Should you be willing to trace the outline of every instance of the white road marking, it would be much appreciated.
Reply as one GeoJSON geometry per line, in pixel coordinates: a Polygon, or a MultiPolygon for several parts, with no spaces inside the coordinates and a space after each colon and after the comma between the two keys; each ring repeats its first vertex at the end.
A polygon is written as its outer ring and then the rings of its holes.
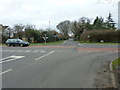
{"type": "Polygon", "coordinates": [[[82,46],[84,44],[77,44],[82,46]]]}
{"type": "Polygon", "coordinates": [[[10,50],[12,51],[8,50],[10,51],[8,52],[15,52],[15,50],[10,50]]]}
{"type": "Polygon", "coordinates": [[[120,51],[113,51],[118,53],[120,51]]]}
{"type": "Polygon", "coordinates": [[[2,50],[2,52],[9,52],[9,50],[2,50]]]}
{"type": "Polygon", "coordinates": [[[42,52],[47,52],[45,51],[39,51],[42,52]]]}
{"type": "Polygon", "coordinates": [[[22,52],[24,50],[18,50],[15,52],[22,52]]]}
{"type": "Polygon", "coordinates": [[[8,62],[25,57],[25,56],[10,56],[5,58],[6,58],[0,59],[0,65],[1,63],[5,63],[8,62]],[[5,60],[5,59],[8,59],[8,60],[5,60]],[[9,58],[11,58],[9,59],[9,58]],[[3,61],[4,60],[4,61],[3,61]]]}
{"type": "Polygon", "coordinates": [[[1,62],[2,60],[10,58],[10,56],[5,58],[0,59],[1,62]]]}
{"type": "Polygon", "coordinates": [[[24,56],[9,56],[12,58],[18,58],[16,59],[21,58],[26,57],[24,56]]]}
{"type": "Polygon", "coordinates": [[[67,43],[66,42],[65,40],[63,44],[67,43]]]}
{"type": "Polygon", "coordinates": [[[75,45],[72,46],[75,47],[75,45]]]}
{"type": "Polygon", "coordinates": [[[27,52],[25,53],[30,52],[42,52],[43,53],[47,51],[41,50],[0,50],[0,52],[27,52]]]}
{"type": "Polygon", "coordinates": [[[33,50],[27,50],[24,52],[31,52],[33,50]]]}
{"type": "Polygon", "coordinates": [[[51,54],[55,52],[56,51],[51,51],[51,52],[47,54],[35,59],[35,60],[39,60],[40,59],[51,54]]]}
{"type": "Polygon", "coordinates": [[[37,51],[31,51],[34,52],[40,52],[36,50],[37,51]]]}
{"type": "Polygon", "coordinates": [[[0,74],[1,75],[6,73],[12,71],[12,69],[8,69],[10,70],[7,70],[1,73],[0,74]]]}

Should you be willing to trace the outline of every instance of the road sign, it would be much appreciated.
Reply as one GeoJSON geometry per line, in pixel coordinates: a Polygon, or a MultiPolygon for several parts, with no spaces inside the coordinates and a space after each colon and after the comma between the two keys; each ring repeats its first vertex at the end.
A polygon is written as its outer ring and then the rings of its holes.
{"type": "Polygon", "coordinates": [[[58,35],[54,35],[54,37],[58,37],[58,35]]]}
{"type": "Polygon", "coordinates": [[[46,35],[46,33],[44,37],[41,37],[44,39],[45,43],[45,45],[48,38],[46,35]]]}

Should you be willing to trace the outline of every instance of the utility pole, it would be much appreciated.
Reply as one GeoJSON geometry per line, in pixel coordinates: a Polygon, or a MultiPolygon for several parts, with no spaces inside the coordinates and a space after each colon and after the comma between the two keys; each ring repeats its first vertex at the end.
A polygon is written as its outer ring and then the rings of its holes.
{"type": "Polygon", "coordinates": [[[49,32],[50,30],[50,20],[49,22],[49,32]]]}
{"type": "MultiPolygon", "coordinates": [[[[50,20],[49,22],[48,33],[48,37],[50,37],[49,33],[50,31],[50,20]]],[[[48,38],[48,43],[50,41],[48,38]]]]}

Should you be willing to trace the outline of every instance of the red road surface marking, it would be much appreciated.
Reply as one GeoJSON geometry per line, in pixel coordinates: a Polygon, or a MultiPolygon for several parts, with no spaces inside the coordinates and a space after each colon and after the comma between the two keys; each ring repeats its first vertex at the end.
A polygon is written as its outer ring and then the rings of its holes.
{"type": "MultiPolygon", "coordinates": [[[[73,46],[27,46],[30,47],[62,47],[65,48],[63,47],[68,48],[73,48],[73,46]]],[[[8,47],[6,46],[0,46],[1,47],[8,47]]]]}
{"type": "Polygon", "coordinates": [[[78,51],[118,51],[119,53],[120,50],[117,48],[77,48],[78,51]]]}

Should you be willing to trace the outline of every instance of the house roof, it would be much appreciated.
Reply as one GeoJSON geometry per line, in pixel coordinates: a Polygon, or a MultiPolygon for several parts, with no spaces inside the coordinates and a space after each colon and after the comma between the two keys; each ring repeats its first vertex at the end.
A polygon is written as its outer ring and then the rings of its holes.
{"type": "Polygon", "coordinates": [[[5,29],[9,26],[3,26],[1,23],[0,26],[4,29],[5,29]]]}

